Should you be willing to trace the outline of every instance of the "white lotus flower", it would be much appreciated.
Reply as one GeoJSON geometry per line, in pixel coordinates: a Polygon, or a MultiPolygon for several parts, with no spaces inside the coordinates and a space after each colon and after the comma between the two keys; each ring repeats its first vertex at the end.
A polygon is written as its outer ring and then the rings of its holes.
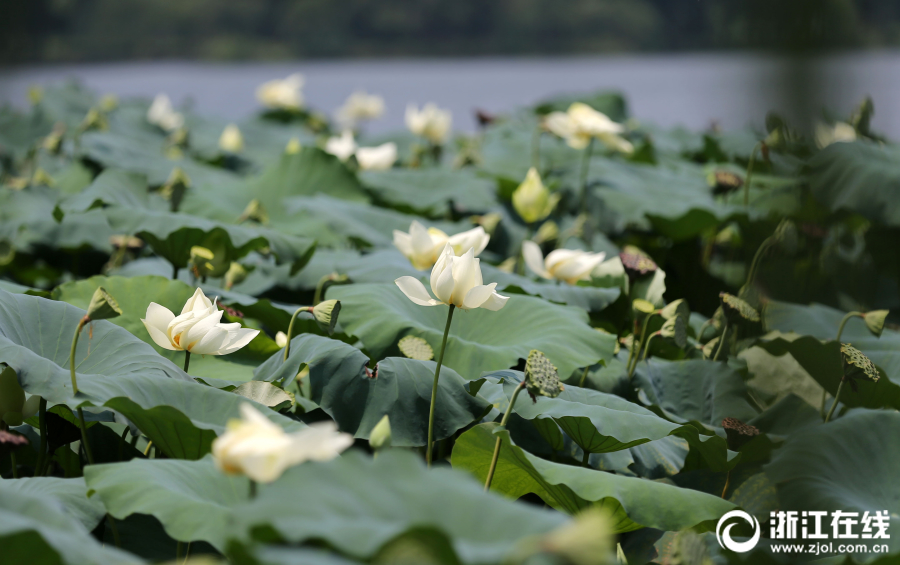
{"type": "Polygon", "coordinates": [[[416,269],[423,270],[432,267],[448,242],[456,255],[461,255],[470,249],[474,249],[474,256],[478,255],[487,247],[490,237],[481,226],[450,236],[441,230],[433,227],[427,229],[417,221],[413,221],[408,234],[397,229],[393,233],[393,243],[411,262],[416,269]]]}
{"type": "Polygon", "coordinates": [[[353,438],[348,434],[338,432],[336,424],[331,421],[315,423],[299,431],[289,434],[258,411],[248,402],[240,406],[242,419],[228,421],[226,432],[212,442],[212,452],[217,469],[229,474],[242,474],[259,483],[270,483],[279,478],[288,468],[307,461],[327,461],[336,457],[353,444],[353,438]]]}
{"type": "Polygon", "coordinates": [[[576,149],[585,149],[592,138],[598,139],[610,148],[627,153],[633,152],[633,145],[619,135],[624,132],[624,126],[611,120],[608,116],[583,103],[574,102],[566,112],[553,112],[547,115],[544,120],[544,125],[549,131],[566,140],[569,146],[576,149]]]}
{"type": "Polygon", "coordinates": [[[441,144],[446,140],[451,128],[452,118],[450,110],[442,110],[432,103],[428,103],[420,110],[411,104],[407,106],[405,117],[405,121],[409,130],[414,134],[425,138],[436,145],[441,144]]]}
{"type": "Polygon", "coordinates": [[[243,348],[258,334],[258,330],[242,328],[240,323],[220,323],[223,312],[205,296],[201,289],[197,288],[194,294],[186,303],[180,315],[176,317],[170,310],[158,304],[150,302],[146,314],[146,318],[141,320],[155,343],[168,350],[181,351],[204,355],[225,355],[243,348]]]}
{"type": "Polygon", "coordinates": [[[304,79],[301,74],[295,73],[283,79],[272,80],[264,83],[257,88],[256,95],[258,100],[265,106],[272,109],[300,110],[304,104],[304,100],[302,92],[302,88],[304,84],[304,79]]]}
{"type": "Polygon", "coordinates": [[[525,263],[536,274],[546,279],[555,279],[564,281],[570,284],[575,284],[580,280],[590,280],[592,271],[605,259],[605,253],[592,253],[579,250],[563,249],[557,249],[551,252],[544,258],[540,248],[536,243],[530,240],[525,240],[522,246],[522,252],[525,263]]]}
{"type": "Polygon", "coordinates": [[[242,151],[244,146],[244,142],[242,134],[239,128],[234,124],[228,124],[223,130],[220,136],[218,143],[220,149],[226,152],[233,153],[238,153],[242,151]]]}
{"type": "Polygon", "coordinates": [[[350,130],[344,130],[340,136],[336,136],[329,138],[326,142],[324,150],[328,153],[333,155],[342,161],[345,161],[356,152],[357,146],[353,134],[350,130]]]}
{"type": "Polygon", "coordinates": [[[495,290],[497,283],[483,284],[480,262],[474,255],[474,249],[470,248],[463,256],[458,257],[454,254],[452,246],[447,243],[432,270],[430,281],[432,291],[437,299],[431,298],[421,281],[411,276],[400,277],[394,281],[402,292],[414,303],[424,306],[433,306],[442,304],[453,305],[465,310],[477,308],[483,308],[494,311],[501,309],[509,298],[498,294],[495,290]]]}
{"type": "Polygon", "coordinates": [[[385,107],[384,99],[380,96],[376,95],[371,95],[363,91],[357,91],[350,95],[342,106],[335,113],[336,120],[345,127],[350,128],[354,127],[359,121],[374,119],[381,117],[384,113],[385,107]]]}
{"type": "Polygon", "coordinates": [[[851,124],[844,122],[837,122],[832,126],[822,123],[816,123],[814,135],[816,144],[819,148],[824,148],[833,143],[848,142],[856,141],[857,137],[855,128],[851,124]]]}
{"type": "Polygon", "coordinates": [[[362,170],[383,170],[390,169],[397,159],[398,153],[396,143],[389,142],[375,147],[361,147],[357,149],[356,154],[357,162],[362,170]]]}
{"type": "Polygon", "coordinates": [[[168,132],[176,130],[183,126],[184,122],[184,116],[175,111],[169,98],[165,93],[159,93],[154,99],[147,112],[147,121],[152,124],[155,125],[168,132]]]}

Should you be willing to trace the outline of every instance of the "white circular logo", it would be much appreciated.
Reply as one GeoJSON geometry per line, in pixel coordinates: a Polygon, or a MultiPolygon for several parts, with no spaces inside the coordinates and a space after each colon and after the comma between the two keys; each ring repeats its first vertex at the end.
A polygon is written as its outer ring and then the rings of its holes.
{"type": "Polygon", "coordinates": [[[753,516],[748,513],[741,510],[732,510],[723,515],[718,522],[716,530],[717,539],[721,547],[739,553],[744,553],[749,551],[755,547],[760,539],[761,529],[758,520],[753,516]],[[723,528],[727,520],[738,517],[741,518],[750,524],[754,529],[754,534],[750,539],[744,542],[740,542],[734,541],[731,537],[730,530],[739,523],[734,521],[723,528]]]}

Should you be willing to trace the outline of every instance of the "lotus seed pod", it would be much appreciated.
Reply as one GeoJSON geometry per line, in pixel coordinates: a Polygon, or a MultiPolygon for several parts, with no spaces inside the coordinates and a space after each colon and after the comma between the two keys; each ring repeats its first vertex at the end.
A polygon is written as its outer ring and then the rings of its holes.
{"type": "Polygon", "coordinates": [[[634,314],[636,319],[642,320],[646,315],[652,314],[656,310],[654,305],[650,302],[644,299],[637,299],[633,300],[632,306],[634,314]]]}
{"type": "Polygon", "coordinates": [[[388,415],[384,415],[379,421],[372,430],[369,441],[372,449],[376,451],[389,447],[390,447],[392,440],[392,434],[391,427],[388,415]]]}
{"type": "Polygon", "coordinates": [[[707,182],[712,188],[713,194],[717,196],[731,193],[737,190],[743,186],[744,181],[740,176],[733,172],[721,169],[711,172],[707,177],[707,182]]]}
{"type": "Polygon", "coordinates": [[[688,304],[685,299],[677,299],[661,309],[660,314],[662,317],[668,320],[678,316],[688,319],[690,315],[688,304]]]}
{"type": "Polygon", "coordinates": [[[526,362],[525,373],[525,379],[526,387],[529,393],[535,401],[537,395],[555,398],[564,390],[564,386],[560,382],[557,369],[542,352],[535,350],[531,350],[526,362]]]}
{"type": "Polygon", "coordinates": [[[341,308],[341,303],[337,300],[327,300],[320,303],[313,308],[313,314],[315,319],[321,328],[326,331],[329,335],[333,333],[338,320],[338,316],[341,308]]]}
{"type": "Polygon", "coordinates": [[[655,272],[658,268],[655,262],[638,248],[631,246],[627,246],[619,255],[621,261],[624,269],[630,280],[655,272]]]}
{"type": "Polygon", "coordinates": [[[889,314],[889,310],[876,310],[865,313],[863,317],[868,330],[877,337],[881,337],[883,331],[886,318],[889,314]]]}
{"type": "Polygon", "coordinates": [[[841,343],[841,352],[843,360],[843,370],[845,378],[852,379],[864,378],[876,382],[879,380],[880,375],[874,363],[864,354],[861,351],[849,344],[841,343]]]}
{"type": "Polygon", "coordinates": [[[420,360],[431,360],[434,355],[433,350],[426,340],[416,336],[409,335],[402,338],[398,343],[400,351],[408,358],[420,360]]]}
{"type": "Polygon", "coordinates": [[[723,292],[719,294],[724,314],[729,323],[754,322],[760,322],[761,319],[758,311],[745,301],[729,293],[723,292]]]}
{"type": "Polygon", "coordinates": [[[728,448],[734,450],[738,449],[760,433],[759,429],[752,425],[746,424],[735,418],[728,417],[723,419],[722,425],[726,432],[728,448]]]}
{"type": "Polygon", "coordinates": [[[93,295],[87,311],[87,315],[90,320],[103,320],[117,317],[121,315],[122,311],[117,302],[103,287],[98,287],[95,291],[93,295]]]}
{"type": "Polygon", "coordinates": [[[228,270],[225,275],[225,288],[230,290],[233,286],[241,283],[246,279],[249,272],[244,266],[237,262],[232,262],[230,265],[228,270]]]}
{"type": "MultiPolygon", "coordinates": [[[[18,381],[16,372],[10,367],[5,367],[0,374],[0,419],[7,421],[7,415],[18,414],[15,419],[21,419],[21,414],[25,401],[25,393],[18,381]]],[[[21,425],[19,423],[9,425],[21,425]]]]}

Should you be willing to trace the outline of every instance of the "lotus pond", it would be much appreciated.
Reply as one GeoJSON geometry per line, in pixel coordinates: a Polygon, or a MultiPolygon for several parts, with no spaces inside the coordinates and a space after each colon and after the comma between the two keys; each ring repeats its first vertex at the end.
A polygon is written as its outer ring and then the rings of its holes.
{"type": "MultiPolygon", "coordinates": [[[[32,91],[30,108],[0,110],[0,564],[232,563],[238,565],[389,563],[429,564],[790,563],[797,558],[773,552],[778,517],[793,511],[885,513],[885,527],[900,528],[900,335],[890,310],[900,305],[900,148],[879,136],[870,100],[848,116],[827,117],[805,136],[777,115],[766,116],[764,131],[663,129],[641,121],[615,92],[565,96],[501,115],[479,114],[476,134],[453,133],[453,116],[434,105],[406,109],[407,132],[367,136],[365,123],[385,111],[380,98],[356,92],[334,118],[303,105],[301,76],[261,85],[259,115],[232,124],[159,96],[154,100],[116,100],[71,84],[32,91]],[[717,522],[734,509],[758,518],[763,536],[747,554],[728,551],[717,541],[717,522]]],[[[894,563],[900,560],[900,536],[855,540],[863,549],[835,553],[828,563],[894,563]]]]}

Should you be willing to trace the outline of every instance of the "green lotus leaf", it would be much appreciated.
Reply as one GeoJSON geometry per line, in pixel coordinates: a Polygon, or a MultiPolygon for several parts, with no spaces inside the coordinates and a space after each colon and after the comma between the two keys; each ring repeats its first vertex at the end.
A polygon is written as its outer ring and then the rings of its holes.
{"type": "Polygon", "coordinates": [[[467,168],[455,171],[439,169],[394,169],[385,171],[365,171],[360,174],[360,180],[367,189],[374,193],[377,199],[398,210],[433,217],[445,217],[454,209],[459,212],[470,214],[490,210],[495,204],[494,195],[495,183],[490,180],[480,177],[467,168]]]}
{"type": "Polygon", "coordinates": [[[572,514],[592,505],[599,505],[611,512],[614,531],[625,532],[647,527],[665,530],[678,530],[690,528],[710,530],[724,513],[734,508],[733,504],[716,496],[668,484],[551,462],[534,456],[512,443],[509,432],[494,423],[485,423],[471,428],[456,440],[452,456],[453,467],[471,472],[481,481],[485,480],[497,436],[503,440],[500,455],[491,489],[516,499],[532,492],[554,508],[572,514]]]}
{"type": "MultiPolygon", "coordinates": [[[[525,359],[531,349],[539,349],[558,366],[560,374],[567,376],[577,369],[611,358],[615,337],[599,333],[586,324],[587,316],[583,310],[552,304],[537,298],[512,294],[503,309],[495,312],[479,309],[458,313],[451,326],[443,365],[456,371],[465,379],[476,378],[486,367],[505,368],[515,366],[520,358],[525,359]]],[[[393,284],[357,284],[330,288],[326,296],[341,300],[344,307],[341,320],[346,331],[360,338],[373,356],[380,357],[397,343],[401,335],[413,335],[424,338],[435,350],[439,350],[446,321],[446,306],[426,307],[415,305],[393,284]]]]}

